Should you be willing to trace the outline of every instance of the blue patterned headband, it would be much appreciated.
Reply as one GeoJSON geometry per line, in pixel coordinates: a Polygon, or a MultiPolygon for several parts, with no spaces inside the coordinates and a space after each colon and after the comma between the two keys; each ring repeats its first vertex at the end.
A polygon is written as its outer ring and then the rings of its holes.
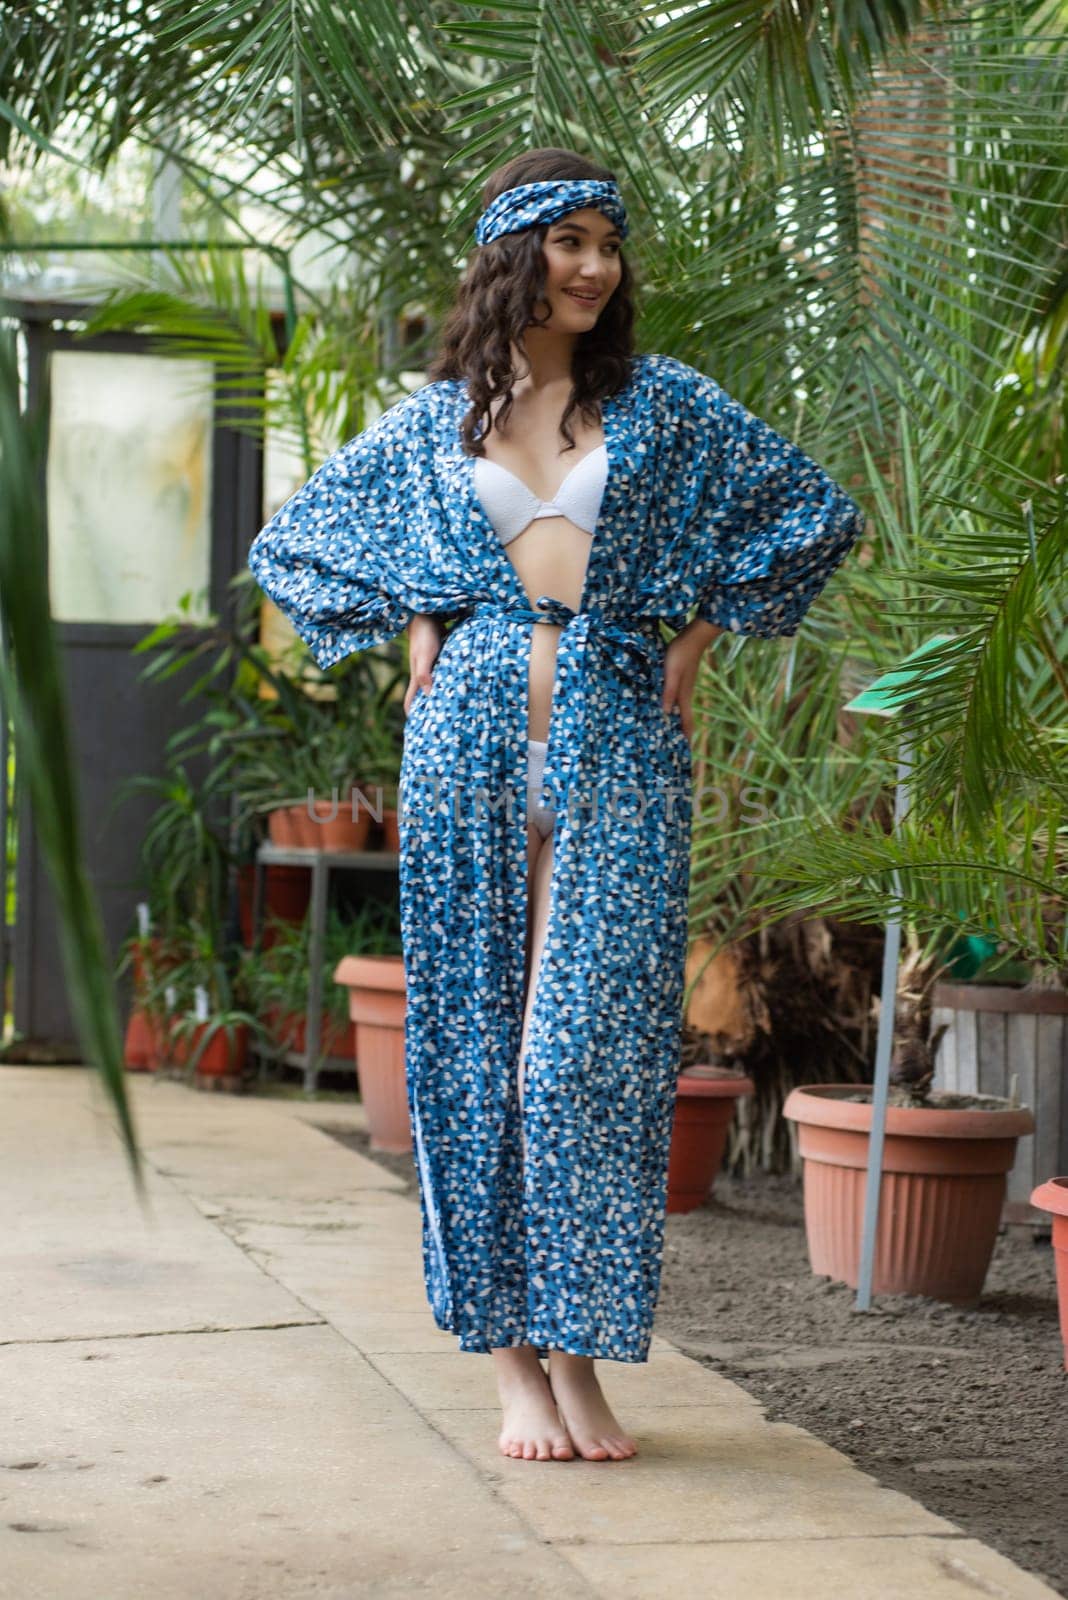
{"type": "Polygon", "coordinates": [[[513,187],[496,196],[481,214],[475,228],[476,243],[483,245],[505,234],[543,222],[553,222],[575,210],[593,206],[602,211],[615,225],[624,239],[628,231],[625,211],[618,187],[613,181],[576,179],[537,181],[513,187]]]}

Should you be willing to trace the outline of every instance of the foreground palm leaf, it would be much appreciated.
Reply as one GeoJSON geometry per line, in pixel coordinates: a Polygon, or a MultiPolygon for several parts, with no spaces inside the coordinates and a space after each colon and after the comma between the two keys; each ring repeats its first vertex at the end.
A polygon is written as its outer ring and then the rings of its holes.
{"type": "Polygon", "coordinates": [[[17,761],[32,801],[36,828],[58,908],[61,947],[73,1018],[86,1060],[96,1068],[115,1110],[138,1190],[144,1194],[141,1161],[125,1086],[122,1040],[111,965],[98,908],[86,874],[79,841],[79,809],[60,656],[50,617],[44,516],[38,485],[46,409],[29,424],[19,411],[17,358],[11,334],[0,335],[0,620],[5,648],[0,653],[0,687],[14,727],[17,761]]]}

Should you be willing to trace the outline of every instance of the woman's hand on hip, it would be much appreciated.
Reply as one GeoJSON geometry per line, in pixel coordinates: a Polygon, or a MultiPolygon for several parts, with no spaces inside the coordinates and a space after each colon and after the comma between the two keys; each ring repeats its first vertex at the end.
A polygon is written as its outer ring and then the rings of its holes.
{"type": "Polygon", "coordinates": [[[405,716],[409,715],[411,704],[418,689],[429,695],[432,687],[432,670],[443,643],[446,631],[443,619],[435,615],[425,614],[414,614],[408,624],[410,677],[403,704],[405,716]]]}
{"type": "Polygon", "coordinates": [[[692,740],[693,732],[692,696],[702,656],[707,645],[724,630],[717,626],[694,618],[668,643],[664,658],[664,685],[662,709],[668,715],[677,707],[680,714],[683,731],[688,741],[692,740]]]}

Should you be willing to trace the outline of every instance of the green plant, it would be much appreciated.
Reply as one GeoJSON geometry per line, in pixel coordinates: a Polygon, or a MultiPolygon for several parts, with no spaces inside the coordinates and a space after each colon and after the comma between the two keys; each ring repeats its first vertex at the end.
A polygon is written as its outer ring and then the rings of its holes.
{"type": "MultiPolygon", "coordinates": [[[[243,958],[249,1003],[261,1016],[276,1008],[282,1016],[305,1013],[308,1001],[310,926],[309,918],[297,924],[271,918],[267,925],[273,932],[272,942],[260,952],[245,952],[243,958]]],[[[325,1011],[342,1026],[348,1022],[347,991],[333,982],[333,973],[341,959],[350,954],[399,953],[399,920],[394,908],[365,900],[354,914],[344,915],[331,907],[324,933],[321,992],[325,1011]]]]}
{"type": "Polygon", "coordinates": [[[211,931],[216,946],[219,942],[230,856],[225,839],[211,814],[209,792],[196,786],[183,765],[175,764],[163,777],[136,775],[127,780],[119,792],[120,800],[134,793],[149,793],[160,797],[160,803],[151,818],[141,845],[141,867],[150,907],[157,922],[166,931],[189,923],[211,931]]]}
{"type": "Polygon", "coordinates": [[[240,1030],[244,1030],[267,1043],[269,1034],[262,1021],[249,1011],[234,1008],[199,1017],[194,1013],[187,1013],[173,1021],[170,1037],[178,1044],[182,1070],[187,1079],[194,1077],[211,1042],[221,1034],[225,1037],[230,1057],[240,1030]]]}
{"type": "Polygon", "coordinates": [[[208,710],[172,738],[169,748],[173,758],[204,754],[211,763],[203,794],[229,800],[235,837],[240,840],[268,812],[283,805],[306,805],[309,793],[329,799],[336,791],[340,807],[347,808],[353,786],[366,789],[379,772],[399,773],[403,718],[396,691],[407,673],[395,644],[356,654],[323,673],[305,663],[293,675],[282,670],[248,637],[249,619],[241,609],[232,631],[218,624],[191,642],[188,630],[172,622],[155,627],[136,648],[152,654],[145,676],[175,673],[205,659],[206,668],[186,692],[208,702],[208,710]]]}

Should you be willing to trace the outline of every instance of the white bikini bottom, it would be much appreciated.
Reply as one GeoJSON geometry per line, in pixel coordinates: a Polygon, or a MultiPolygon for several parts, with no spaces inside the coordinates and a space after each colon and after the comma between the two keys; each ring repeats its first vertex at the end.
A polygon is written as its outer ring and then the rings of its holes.
{"type": "Polygon", "coordinates": [[[553,831],[555,820],[555,808],[540,805],[539,799],[547,749],[547,741],[528,739],[527,818],[529,823],[534,825],[543,839],[553,831]]]}

